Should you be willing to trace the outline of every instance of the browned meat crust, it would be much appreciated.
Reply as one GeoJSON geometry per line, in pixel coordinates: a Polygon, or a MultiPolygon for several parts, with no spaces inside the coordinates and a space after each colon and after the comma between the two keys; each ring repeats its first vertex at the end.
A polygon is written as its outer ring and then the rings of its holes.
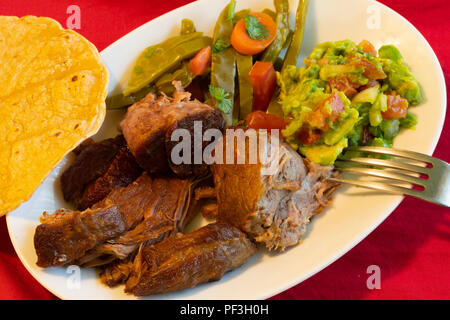
{"type": "Polygon", "coordinates": [[[79,264],[92,266],[104,264],[105,259],[104,255],[111,255],[119,259],[125,259],[138,248],[141,243],[148,245],[156,243],[168,237],[173,236],[184,228],[187,221],[188,214],[191,198],[191,192],[192,182],[189,180],[182,180],[175,178],[155,178],[152,183],[151,188],[151,193],[147,197],[143,217],[137,225],[116,238],[98,246],[79,260],[79,264]]]}
{"type": "Polygon", "coordinates": [[[110,287],[113,287],[126,282],[128,279],[132,270],[133,270],[133,266],[134,256],[131,256],[124,260],[117,260],[113,262],[103,269],[102,273],[100,274],[100,278],[103,283],[110,287]]]}
{"type": "Polygon", "coordinates": [[[188,217],[193,183],[189,180],[182,180],[170,177],[166,178],[162,177],[153,179],[144,172],[138,179],[126,187],[116,188],[103,200],[85,211],[81,212],[62,209],[51,215],[45,213],[41,220],[42,224],[37,227],[35,234],[35,247],[38,258],[38,265],[44,267],[69,263],[80,265],[91,266],[106,264],[118,258],[125,259],[135,251],[141,243],[151,244],[173,235],[183,229],[188,217]],[[104,218],[104,224],[99,220],[104,218]]]}
{"type": "Polygon", "coordinates": [[[89,139],[73,151],[75,152],[76,158],[69,168],[64,171],[61,177],[61,185],[64,197],[66,201],[74,203],[79,210],[84,210],[104,198],[112,189],[128,185],[133,181],[141,174],[142,170],[138,165],[134,158],[127,148],[124,138],[120,135],[115,138],[107,139],[97,143],[89,139]]]}
{"type": "MultiPolygon", "coordinates": [[[[320,166],[303,159],[297,152],[284,142],[279,141],[279,151],[277,156],[263,166],[258,157],[258,163],[254,164],[236,164],[214,164],[212,168],[216,187],[219,215],[218,219],[231,223],[248,233],[254,240],[265,244],[268,249],[282,249],[297,244],[304,233],[312,215],[319,209],[327,204],[336,185],[327,181],[330,176],[334,174],[332,166],[320,166]],[[273,174],[267,175],[262,174],[263,167],[267,168],[274,164],[276,169],[273,174]]],[[[269,140],[266,147],[272,147],[269,140]]],[[[248,156],[248,143],[246,143],[246,151],[248,156]]]]}
{"type": "Polygon", "coordinates": [[[54,214],[50,215],[45,212],[41,219],[42,224],[37,227],[34,238],[34,244],[38,258],[37,265],[41,267],[57,266],[66,264],[85,254],[86,251],[107,240],[114,238],[126,230],[126,224],[124,219],[117,207],[113,203],[109,203],[105,207],[93,210],[89,209],[83,212],[73,211],[65,209],[57,210],[54,214]]]}
{"type": "Polygon", "coordinates": [[[92,208],[94,209],[104,207],[109,201],[115,204],[124,217],[127,225],[127,230],[134,228],[143,218],[146,211],[150,206],[153,194],[152,193],[152,185],[153,181],[151,177],[144,172],[140,177],[126,187],[116,188],[109,193],[105,199],[95,204],[92,208]]]}
{"type": "Polygon", "coordinates": [[[207,219],[216,219],[218,215],[218,208],[217,203],[211,203],[203,206],[201,209],[202,216],[206,218],[207,219]]]}
{"type": "MultiPolygon", "coordinates": [[[[202,125],[202,133],[209,128],[216,128],[223,131],[225,123],[221,113],[218,109],[202,103],[196,100],[190,101],[190,93],[176,90],[173,99],[163,96],[156,100],[154,95],[150,94],[129,108],[125,117],[120,123],[120,127],[131,151],[140,165],[150,173],[159,173],[171,170],[180,177],[202,176],[208,173],[208,166],[204,163],[194,165],[194,143],[192,143],[191,164],[176,164],[171,161],[171,152],[178,141],[171,142],[171,136],[175,129],[187,129],[194,139],[194,121],[200,121],[202,125]]],[[[209,142],[202,142],[204,148],[209,142]]]]}
{"type": "Polygon", "coordinates": [[[136,257],[132,271],[126,285],[126,292],[139,296],[143,296],[173,291],[193,287],[201,283],[219,280],[226,272],[234,269],[245,263],[256,251],[256,247],[242,231],[224,222],[218,222],[201,228],[182,236],[169,238],[157,244],[144,248],[136,257]]]}
{"type": "MultiPolygon", "coordinates": [[[[137,246],[133,243],[124,244],[120,243],[113,243],[98,247],[100,250],[104,250],[105,252],[109,249],[112,249],[115,256],[122,260],[117,260],[105,266],[100,276],[102,282],[112,287],[126,282],[131,272],[136,251],[133,251],[127,258],[123,259],[122,252],[126,252],[130,248],[135,249],[137,246]]],[[[186,199],[185,209],[189,207],[187,211],[182,213],[177,222],[177,228],[163,233],[163,238],[168,237],[175,236],[177,232],[182,232],[185,226],[198,212],[203,203],[201,199],[197,199],[189,194],[186,199]]],[[[149,220],[153,220],[156,224],[153,226],[145,221],[141,223],[141,227],[148,227],[149,232],[142,230],[143,234],[151,235],[152,233],[151,229],[159,228],[158,226],[164,228],[164,224],[157,223],[158,219],[150,217],[149,220]]],[[[141,243],[143,247],[156,243],[159,238],[158,239],[150,238],[141,243]]],[[[177,210],[169,210],[170,214],[164,215],[166,219],[169,217],[178,216],[177,210]]],[[[209,182],[205,180],[192,182],[192,187],[195,185],[204,185],[209,182]]],[[[131,231],[126,233],[127,237],[119,237],[123,240],[130,237],[135,232],[131,231]]],[[[158,209],[156,211],[162,214],[163,212],[158,209]]],[[[118,239],[112,242],[117,242],[122,241],[118,239]]],[[[141,238],[139,234],[137,238],[141,238]]],[[[165,193],[165,192],[161,190],[159,191],[165,193]]],[[[179,198],[181,199],[185,196],[179,198]]]]}
{"type": "Polygon", "coordinates": [[[205,199],[215,199],[216,197],[216,192],[214,188],[212,187],[202,187],[195,189],[195,198],[196,200],[205,199]]]}

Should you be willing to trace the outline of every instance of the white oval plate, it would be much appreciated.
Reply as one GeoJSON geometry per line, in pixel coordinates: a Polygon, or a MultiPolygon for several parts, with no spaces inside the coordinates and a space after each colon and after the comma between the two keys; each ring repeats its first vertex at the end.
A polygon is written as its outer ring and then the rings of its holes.
{"type": "MultiPolygon", "coordinates": [[[[344,254],[364,238],[386,218],[403,199],[399,196],[386,195],[355,188],[343,188],[336,195],[333,205],[313,220],[302,243],[282,253],[259,252],[244,266],[225,275],[220,281],[201,285],[195,288],[167,294],[153,296],[148,298],[181,299],[258,299],[267,298],[301,282],[324,268],[344,254]]],[[[420,106],[410,109],[420,118],[416,130],[404,131],[395,141],[395,147],[431,154],[436,146],[445,119],[446,101],[445,83],[440,65],[432,49],[423,37],[409,22],[387,7],[372,0],[312,0],[310,4],[302,53],[304,58],[319,42],[351,39],[357,42],[367,38],[378,47],[384,44],[396,44],[421,84],[426,98],[420,106]]],[[[30,273],[48,290],[63,299],[125,299],[134,298],[123,292],[123,287],[111,289],[101,284],[94,269],[82,269],[79,274],[74,268],[57,268],[41,269],[37,267],[33,241],[34,231],[44,210],[51,212],[59,208],[68,206],[62,198],[58,178],[61,171],[70,159],[68,155],[36,191],[31,199],[7,215],[8,230],[17,254],[30,273]]],[[[144,48],[177,33],[182,18],[192,18],[198,30],[211,34],[218,15],[229,0],[201,0],[175,10],[145,24],[114,43],[100,54],[110,71],[110,93],[126,85],[134,60],[144,48]]],[[[106,121],[97,137],[103,138],[115,135],[116,125],[123,115],[122,111],[108,112],[106,121]]],[[[272,0],[239,0],[237,9],[250,8],[256,11],[273,7],[272,0]]],[[[297,0],[293,0],[291,5],[293,23],[297,0]]]]}

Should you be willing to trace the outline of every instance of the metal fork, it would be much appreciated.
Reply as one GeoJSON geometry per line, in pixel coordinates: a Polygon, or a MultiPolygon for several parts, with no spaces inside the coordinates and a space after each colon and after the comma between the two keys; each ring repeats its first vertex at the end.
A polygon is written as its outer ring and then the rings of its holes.
{"type": "Polygon", "coordinates": [[[372,153],[376,155],[386,155],[395,157],[391,160],[358,157],[347,160],[339,160],[334,163],[338,170],[362,176],[372,176],[385,179],[381,182],[374,182],[337,178],[330,178],[330,180],[335,182],[373,189],[391,193],[408,195],[434,203],[448,207],[450,206],[450,165],[444,161],[424,154],[410,151],[398,150],[389,148],[364,146],[365,147],[350,147],[346,150],[372,153]],[[396,157],[407,159],[410,163],[395,161],[396,157]],[[432,166],[431,168],[424,166],[412,164],[411,160],[418,164],[432,166]],[[402,184],[407,183],[408,187],[398,185],[399,181],[402,184]],[[416,186],[424,190],[412,189],[412,186],[416,186]]]}

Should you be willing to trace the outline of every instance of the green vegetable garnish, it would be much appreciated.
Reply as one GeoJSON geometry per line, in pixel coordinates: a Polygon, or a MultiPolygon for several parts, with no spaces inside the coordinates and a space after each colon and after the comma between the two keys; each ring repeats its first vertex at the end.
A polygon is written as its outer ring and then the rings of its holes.
{"type": "Polygon", "coordinates": [[[137,74],[142,74],[143,72],[142,68],[138,66],[135,66],[134,68],[134,72],[137,74]]]}
{"type": "Polygon", "coordinates": [[[212,48],[212,52],[214,53],[218,53],[221,52],[230,46],[230,42],[227,40],[226,39],[218,38],[215,42],[212,48]]]}
{"type": "Polygon", "coordinates": [[[215,87],[213,84],[209,85],[209,94],[210,92],[212,98],[216,100],[216,105],[223,113],[228,114],[231,112],[232,108],[232,101],[228,92],[222,88],[218,87],[215,87]]]}
{"type": "Polygon", "coordinates": [[[156,51],[156,49],[154,48],[149,48],[144,55],[146,58],[150,58],[156,51]]]}
{"type": "Polygon", "coordinates": [[[236,2],[235,0],[231,0],[228,8],[228,14],[227,18],[228,20],[232,20],[234,17],[236,2]]]}
{"type": "Polygon", "coordinates": [[[248,15],[244,17],[244,21],[246,29],[247,32],[250,38],[256,40],[263,40],[267,39],[270,35],[270,33],[266,26],[262,23],[258,21],[258,18],[252,15],[248,15]]]}
{"type": "MultiPolygon", "coordinates": [[[[239,113],[238,106],[233,106],[234,102],[236,73],[236,63],[235,50],[230,47],[218,53],[212,53],[211,61],[210,84],[218,88],[221,88],[231,96],[231,110],[226,115],[224,112],[224,118],[228,126],[231,125],[234,119],[238,117],[239,113]]],[[[219,39],[230,39],[234,26],[234,22],[238,16],[243,17],[242,12],[236,12],[232,20],[228,20],[229,12],[234,10],[233,6],[233,2],[230,2],[221,12],[214,28],[213,37],[213,44],[219,39]]],[[[214,99],[208,97],[208,100],[214,100],[210,102],[215,105],[214,99]]]]}

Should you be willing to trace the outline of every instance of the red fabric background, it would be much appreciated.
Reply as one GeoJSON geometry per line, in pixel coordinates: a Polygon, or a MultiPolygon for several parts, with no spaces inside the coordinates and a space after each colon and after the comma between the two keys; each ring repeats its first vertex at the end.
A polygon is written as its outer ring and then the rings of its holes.
{"type": "MultiPolygon", "coordinates": [[[[319,273],[298,285],[274,297],[274,299],[450,299],[450,219],[449,210],[407,197],[390,217],[364,240],[340,259],[319,273]],[[369,275],[366,271],[369,265],[378,265],[381,269],[381,289],[369,290],[365,284],[369,275]]],[[[62,0],[58,1],[46,0],[5,0],[0,2],[0,15],[32,15],[52,17],[64,25],[68,16],[66,12],[68,5],[77,4],[81,9],[81,33],[96,45],[100,51],[119,38],[145,22],[192,1],[188,0],[75,0],[62,0]]],[[[437,54],[443,69],[447,83],[450,83],[448,74],[450,67],[450,0],[382,0],[380,1],[398,12],[414,24],[429,42],[437,54]]],[[[0,218],[0,299],[55,299],[53,295],[45,289],[29,274],[21,263],[12,246],[6,228],[5,218],[0,218]]],[[[448,113],[442,135],[434,155],[448,162],[450,161],[450,113],[448,113]]],[[[450,97],[448,86],[446,94],[450,97]]]]}

